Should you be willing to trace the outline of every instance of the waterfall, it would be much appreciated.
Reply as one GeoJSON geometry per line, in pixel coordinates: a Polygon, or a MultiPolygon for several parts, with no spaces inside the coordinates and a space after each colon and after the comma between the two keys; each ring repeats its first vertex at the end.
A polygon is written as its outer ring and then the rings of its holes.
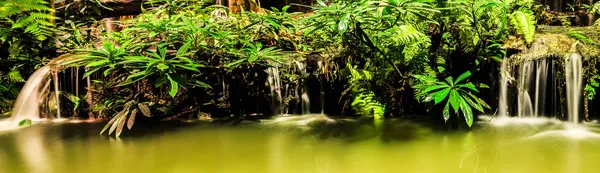
{"type": "Polygon", "coordinates": [[[533,65],[531,61],[524,61],[519,71],[518,88],[518,111],[517,113],[518,117],[523,117],[533,115],[533,107],[530,95],[529,96],[529,91],[531,79],[533,71],[533,65]]]}
{"type": "Polygon", "coordinates": [[[534,113],[536,117],[541,115],[545,109],[546,89],[547,80],[548,72],[548,66],[547,59],[542,59],[537,62],[536,68],[535,91],[534,113]]]}
{"type": "Polygon", "coordinates": [[[267,78],[270,89],[271,99],[271,107],[273,115],[279,115],[283,112],[281,110],[282,100],[281,87],[281,83],[279,74],[279,70],[277,65],[273,66],[275,67],[270,67],[266,69],[268,76],[268,78],[267,78]]]}
{"type": "Polygon", "coordinates": [[[567,104],[568,109],[567,114],[568,112],[569,121],[576,124],[580,121],[578,120],[579,116],[579,103],[581,98],[582,80],[582,60],[580,55],[576,53],[567,54],[565,58],[565,66],[566,82],[567,104]]]}
{"type": "Polygon", "coordinates": [[[40,119],[40,106],[43,100],[44,100],[43,95],[47,87],[43,87],[49,82],[50,69],[48,66],[44,66],[33,73],[26,82],[17,99],[13,110],[11,119],[17,122],[24,119],[28,119],[35,120],[40,119]]]}
{"type": "MultiPolygon", "coordinates": [[[[320,76],[319,74],[320,90],[320,97],[321,115],[324,115],[325,99],[325,91],[323,83],[324,83],[325,78],[320,76]]],[[[320,74],[325,74],[325,71],[322,60],[317,62],[320,74]]]]}
{"type": "MultiPolygon", "coordinates": [[[[310,99],[308,93],[309,88],[308,87],[306,83],[307,82],[303,82],[305,83],[302,90],[301,95],[301,101],[302,115],[309,114],[310,114],[310,99]]],[[[306,65],[301,62],[297,61],[296,63],[299,71],[301,72],[302,76],[303,77],[307,77],[308,75],[306,71],[306,65]]]]}
{"type": "Polygon", "coordinates": [[[510,73],[508,71],[508,65],[509,59],[505,57],[502,61],[501,68],[501,74],[500,76],[501,80],[500,87],[499,106],[498,105],[499,112],[499,116],[508,116],[509,114],[508,112],[507,95],[508,86],[507,88],[510,73]]]}
{"type": "MultiPolygon", "coordinates": [[[[537,117],[541,116],[545,113],[546,93],[548,81],[547,79],[548,75],[548,67],[551,60],[543,59],[537,60],[525,60],[522,64],[519,71],[518,86],[518,111],[517,113],[518,117],[524,117],[528,116],[533,117],[537,117]],[[533,93],[529,93],[532,86],[534,88],[533,93]]],[[[509,76],[503,72],[503,77],[506,79],[501,79],[500,100],[500,108],[499,106],[500,114],[502,115],[507,113],[507,88],[506,84],[509,76]]],[[[506,65],[507,62],[503,62],[503,66],[506,65]]]]}
{"type": "Polygon", "coordinates": [[[61,118],[60,101],[60,92],[58,76],[58,72],[54,72],[53,75],[54,86],[55,94],[56,106],[57,104],[56,112],[57,118],[61,118]]]}

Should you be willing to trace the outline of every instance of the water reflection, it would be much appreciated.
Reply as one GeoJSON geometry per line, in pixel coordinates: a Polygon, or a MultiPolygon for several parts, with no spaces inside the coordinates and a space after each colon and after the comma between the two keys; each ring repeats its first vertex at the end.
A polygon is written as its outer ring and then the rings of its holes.
{"type": "MultiPolygon", "coordinates": [[[[200,172],[266,172],[270,173],[289,172],[293,173],[322,172],[397,172],[595,172],[594,161],[600,157],[600,138],[572,138],[554,133],[561,130],[562,125],[552,124],[523,125],[515,124],[502,126],[484,125],[470,131],[437,132],[422,124],[397,120],[379,122],[372,119],[346,120],[318,120],[305,123],[301,128],[253,123],[240,125],[188,124],[168,123],[151,127],[141,126],[119,138],[97,135],[103,123],[84,123],[55,125],[42,124],[0,135],[0,173],[77,172],[96,173],[165,172],[169,173],[200,172]]],[[[587,127],[589,133],[596,134],[593,129],[587,127]]]]}

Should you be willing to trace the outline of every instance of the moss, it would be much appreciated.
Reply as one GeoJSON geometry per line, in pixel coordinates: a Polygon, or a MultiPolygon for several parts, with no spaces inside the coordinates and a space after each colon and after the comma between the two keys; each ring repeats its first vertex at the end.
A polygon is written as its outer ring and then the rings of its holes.
{"type": "Polygon", "coordinates": [[[581,54],[584,58],[584,60],[591,60],[589,59],[600,57],[600,49],[594,44],[589,44],[595,42],[600,42],[600,38],[595,27],[575,27],[553,26],[538,26],[538,28],[534,40],[531,44],[525,44],[521,38],[511,37],[506,40],[505,48],[509,50],[513,50],[514,54],[508,55],[515,63],[519,63],[524,60],[554,57],[563,58],[566,53],[576,52],[581,54]],[[569,34],[573,35],[573,33],[576,33],[587,38],[586,40],[588,44],[580,41],[576,38],[570,37],[569,34]],[[572,46],[576,44],[576,48],[572,46]]]}

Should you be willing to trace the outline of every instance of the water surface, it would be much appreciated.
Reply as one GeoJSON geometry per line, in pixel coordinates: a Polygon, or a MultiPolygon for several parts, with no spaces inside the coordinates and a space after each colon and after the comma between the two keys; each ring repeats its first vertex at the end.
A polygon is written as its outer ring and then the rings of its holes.
{"type": "MultiPolygon", "coordinates": [[[[470,131],[432,131],[430,127],[398,120],[375,123],[371,121],[340,120],[296,125],[281,125],[273,122],[232,124],[184,123],[167,122],[150,127],[137,124],[132,132],[126,132],[119,138],[97,135],[104,123],[78,123],[42,124],[9,132],[0,132],[0,172],[5,173],[192,173],[318,173],[389,172],[509,172],[513,173],[539,172],[590,173],[600,171],[600,139],[592,134],[574,138],[560,130],[563,125],[551,123],[531,124],[507,124],[499,127],[484,123],[470,131]]],[[[592,124],[588,129],[596,129],[592,124]]]]}

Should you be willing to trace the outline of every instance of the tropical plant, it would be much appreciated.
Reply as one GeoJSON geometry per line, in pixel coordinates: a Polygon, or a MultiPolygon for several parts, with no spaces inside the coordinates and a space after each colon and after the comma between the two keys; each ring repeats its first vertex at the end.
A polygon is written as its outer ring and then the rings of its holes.
{"type": "Polygon", "coordinates": [[[520,9],[513,12],[510,16],[511,22],[518,34],[522,35],[527,43],[532,43],[535,32],[535,27],[536,21],[535,17],[533,13],[530,9],[524,8],[520,8],[520,9]]]}
{"type": "Polygon", "coordinates": [[[372,116],[376,118],[383,118],[383,117],[385,113],[385,105],[381,104],[380,102],[376,100],[375,95],[373,92],[362,92],[355,96],[353,101],[352,101],[351,105],[355,112],[356,112],[361,115],[366,116],[372,116]]]}
{"type": "Polygon", "coordinates": [[[129,55],[128,48],[129,42],[122,43],[120,47],[118,47],[114,44],[110,42],[106,41],[102,43],[102,49],[98,50],[94,49],[83,49],[78,51],[84,52],[88,53],[80,56],[82,57],[63,63],[63,65],[85,65],[86,68],[89,68],[86,73],[83,74],[82,78],[88,77],[90,75],[104,68],[103,74],[106,76],[110,75],[118,69],[118,62],[122,61],[125,56],[129,55]]]}
{"type": "Polygon", "coordinates": [[[0,3],[0,23],[2,26],[0,29],[0,41],[5,42],[13,37],[15,32],[22,32],[30,34],[35,38],[39,40],[45,40],[53,35],[54,21],[57,18],[53,15],[54,9],[50,8],[48,1],[42,0],[2,0],[0,3]]]}
{"type": "Polygon", "coordinates": [[[109,128],[108,134],[111,135],[114,131],[116,138],[120,136],[126,124],[127,124],[127,128],[131,130],[135,122],[136,117],[139,111],[145,116],[150,117],[152,116],[149,107],[144,103],[138,103],[132,100],[124,104],[123,109],[114,116],[104,127],[99,134],[102,135],[109,128]]]}
{"type": "MultiPolygon", "coordinates": [[[[472,74],[468,71],[460,75],[455,81],[452,77],[445,78],[444,81],[440,81],[433,77],[421,75],[415,75],[413,77],[423,82],[413,87],[426,96],[423,101],[428,102],[433,100],[436,105],[445,101],[445,106],[443,110],[443,117],[446,122],[450,117],[450,106],[454,111],[458,115],[459,111],[461,111],[468,126],[472,126],[473,122],[473,113],[472,109],[475,109],[481,112],[484,112],[484,107],[490,109],[489,105],[483,100],[472,93],[473,92],[479,93],[479,91],[473,82],[463,82],[472,74]]],[[[480,85],[480,87],[486,87],[486,85],[480,85]]]]}
{"type": "Polygon", "coordinates": [[[597,81],[600,80],[600,75],[593,75],[590,79],[589,77],[587,84],[586,84],[584,89],[587,93],[586,97],[587,97],[588,100],[592,100],[595,98],[596,92],[596,88],[600,87],[600,82],[597,81]]]}
{"type": "Polygon", "coordinates": [[[255,63],[262,64],[266,65],[267,61],[282,63],[284,59],[284,55],[281,51],[276,49],[276,47],[263,48],[263,44],[259,42],[254,44],[252,43],[246,43],[246,46],[241,53],[236,53],[240,58],[232,62],[225,65],[225,67],[230,67],[234,68],[242,64],[240,63],[246,62],[251,64],[255,63]]]}
{"type": "MultiPolygon", "coordinates": [[[[154,85],[155,87],[159,87],[168,82],[170,87],[169,93],[171,97],[175,97],[178,93],[179,87],[186,87],[186,81],[181,74],[186,71],[200,73],[198,68],[203,66],[187,58],[189,54],[188,50],[191,44],[190,42],[180,47],[175,56],[167,55],[167,43],[163,42],[158,45],[156,52],[148,51],[145,53],[149,56],[126,56],[123,61],[118,63],[121,64],[126,65],[126,67],[131,73],[123,83],[119,84],[119,86],[125,86],[149,77],[155,74],[159,76],[154,85]]],[[[193,82],[205,87],[210,87],[209,85],[197,80],[193,82]]]]}

